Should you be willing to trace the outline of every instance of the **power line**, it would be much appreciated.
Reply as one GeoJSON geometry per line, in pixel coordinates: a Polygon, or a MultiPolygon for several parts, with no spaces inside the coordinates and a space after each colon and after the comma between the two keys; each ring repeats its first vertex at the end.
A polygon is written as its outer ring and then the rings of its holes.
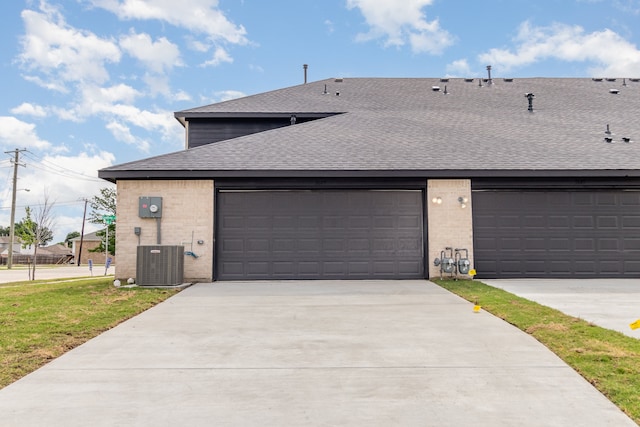
{"type": "MultiPolygon", "coordinates": [[[[77,205],[83,203],[80,201],[68,201],[66,202],[54,202],[55,207],[60,207],[77,205]]],[[[36,204],[35,204],[16,205],[16,208],[24,208],[28,206],[31,207],[39,207],[44,206],[44,204],[38,203],[36,204]]],[[[0,206],[0,210],[10,209],[12,207],[8,206],[0,206]]]]}
{"type": "Polygon", "coordinates": [[[98,182],[102,183],[105,181],[97,177],[88,176],[56,164],[40,157],[29,151],[27,151],[26,157],[40,163],[38,164],[30,164],[33,168],[41,170],[46,172],[73,179],[83,180],[93,182],[98,182]]]}

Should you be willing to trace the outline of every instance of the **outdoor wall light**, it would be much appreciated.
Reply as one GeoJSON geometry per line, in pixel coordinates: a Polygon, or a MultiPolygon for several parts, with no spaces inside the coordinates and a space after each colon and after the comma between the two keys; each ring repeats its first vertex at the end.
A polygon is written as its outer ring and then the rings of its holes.
{"type": "Polygon", "coordinates": [[[468,199],[467,197],[460,196],[458,199],[459,204],[460,202],[460,207],[464,209],[465,208],[467,207],[468,199]]]}
{"type": "Polygon", "coordinates": [[[432,199],[432,203],[438,205],[442,204],[442,198],[440,197],[435,197],[433,198],[432,199]]]}

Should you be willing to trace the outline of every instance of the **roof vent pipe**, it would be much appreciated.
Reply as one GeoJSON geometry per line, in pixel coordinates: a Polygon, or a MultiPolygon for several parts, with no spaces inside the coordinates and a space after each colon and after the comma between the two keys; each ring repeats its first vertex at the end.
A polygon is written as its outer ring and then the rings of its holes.
{"type": "Polygon", "coordinates": [[[323,94],[325,95],[328,94],[327,87],[326,83],[324,86],[324,90],[323,94]]]}
{"type": "Polygon", "coordinates": [[[526,93],[525,96],[528,100],[528,110],[529,112],[533,112],[533,98],[536,96],[532,93],[526,93]]]}
{"type": "Polygon", "coordinates": [[[303,64],[304,76],[304,84],[307,84],[307,76],[308,64],[303,64]]]}
{"type": "Polygon", "coordinates": [[[479,83],[478,86],[480,87],[484,86],[482,84],[482,79],[480,78],[478,79],[479,83]]]}
{"type": "Polygon", "coordinates": [[[610,125],[608,123],[606,126],[605,134],[610,135],[611,133],[610,129],[610,125]]]}
{"type": "Polygon", "coordinates": [[[292,115],[291,115],[290,119],[290,123],[291,125],[295,125],[297,121],[297,118],[295,114],[294,114],[292,115]]]}
{"type": "Polygon", "coordinates": [[[488,84],[491,85],[493,84],[491,75],[491,71],[492,67],[491,65],[487,65],[486,70],[487,68],[488,76],[488,84]]]}

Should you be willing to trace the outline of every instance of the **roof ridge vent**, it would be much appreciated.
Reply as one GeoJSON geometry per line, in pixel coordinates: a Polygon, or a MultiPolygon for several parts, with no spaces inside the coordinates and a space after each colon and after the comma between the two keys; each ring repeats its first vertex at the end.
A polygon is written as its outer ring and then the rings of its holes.
{"type": "Polygon", "coordinates": [[[606,78],[606,81],[610,82],[614,82],[618,79],[614,78],[606,78]]]}
{"type": "Polygon", "coordinates": [[[464,81],[468,83],[471,82],[475,81],[474,80],[473,78],[465,78],[464,81]]]}
{"type": "Polygon", "coordinates": [[[512,78],[504,78],[503,81],[509,83],[513,82],[515,80],[512,78]]]}
{"type": "Polygon", "coordinates": [[[449,82],[449,78],[442,78],[441,77],[440,82],[449,82]]]}
{"type": "Polygon", "coordinates": [[[629,80],[632,82],[640,82],[640,78],[630,78],[629,80]]]}
{"type": "Polygon", "coordinates": [[[597,82],[601,82],[604,80],[601,78],[592,78],[592,81],[597,82]]]}

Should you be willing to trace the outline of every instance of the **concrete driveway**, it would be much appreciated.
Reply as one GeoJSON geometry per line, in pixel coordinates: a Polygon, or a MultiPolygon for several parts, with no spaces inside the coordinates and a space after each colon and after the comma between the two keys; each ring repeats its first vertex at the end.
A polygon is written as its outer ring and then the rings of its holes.
{"type": "Polygon", "coordinates": [[[640,338],[640,329],[632,330],[629,325],[640,318],[640,279],[505,279],[493,280],[486,279],[481,282],[504,290],[527,299],[558,310],[566,314],[586,320],[596,325],[609,329],[615,330],[632,337],[640,338]]]}
{"type": "Polygon", "coordinates": [[[535,339],[485,312],[474,313],[471,304],[427,281],[315,281],[311,282],[269,282],[197,284],[153,308],[73,350],[34,373],[0,391],[1,424],[18,426],[215,426],[571,426],[636,426],[633,422],[588,383],[535,339]]]}

